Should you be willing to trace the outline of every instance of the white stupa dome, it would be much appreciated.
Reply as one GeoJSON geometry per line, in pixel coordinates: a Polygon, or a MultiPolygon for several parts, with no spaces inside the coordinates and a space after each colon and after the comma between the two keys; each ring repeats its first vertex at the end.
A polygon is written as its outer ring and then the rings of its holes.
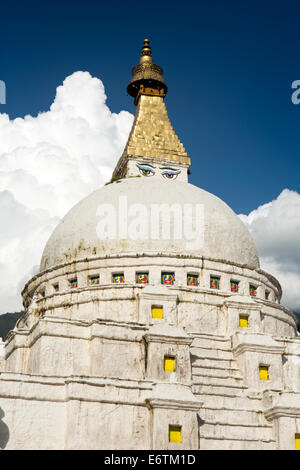
{"type": "MultiPolygon", "coordinates": [[[[94,192],[74,206],[62,220],[54,231],[45,247],[40,266],[41,271],[62,263],[100,256],[110,256],[114,254],[134,254],[138,256],[143,254],[168,253],[208,258],[246,266],[253,269],[259,268],[259,261],[255,245],[248,231],[240,219],[222,200],[206,191],[186,182],[174,182],[162,179],[137,177],[121,179],[117,182],[109,184],[94,192]],[[151,217],[151,210],[159,204],[166,204],[170,207],[177,203],[183,209],[189,205],[194,208],[198,205],[203,208],[202,228],[203,237],[196,240],[192,245],[187,239],[177,238],[174,234],[174,220],[171,216],[171,239],[164,239],[161,235],[155,238],[151,235],[149,226],[149,236],[144,234],[143,238],[132,236],[130,224],[134,219],[132,211],[138,210],[139,220],[134,222],[136,226],[141,219],[141,214],[145,212],[145,223],[149,222],[151,217]],[[110,228],[117,230],[109,240],[99,232],[99,225],[105,211],[110,216],[106,219],[111,223],[110,228]],[[128,233],[124,232],[124,219],[128,226],[128,233]],[[126,219],[124,206],[129,211],[126,219]],[[123,232],[119,232],[120,224],[123,232]]],[[[194,223],[196,211],[193,214],[194,223]]]]}

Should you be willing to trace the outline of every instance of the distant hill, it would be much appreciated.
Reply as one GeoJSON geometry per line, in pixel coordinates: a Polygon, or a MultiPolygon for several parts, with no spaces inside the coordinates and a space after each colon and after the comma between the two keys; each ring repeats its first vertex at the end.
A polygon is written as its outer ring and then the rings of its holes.
{"type": "Polygon", "coordinates": [[[25,312],[21,311],[20,312],[8,313],[1,315],[0,316],[0,337],[4,340],[7,335],[9,331],[13,329],[17,321],[22,315],[25,312]]]}
{"type": "Polygon", "coordinates": [[[297,316],[298,320],[298,323],[297,328],[300,333],[300,313],[296,312],[292,312],[297,316]]]}

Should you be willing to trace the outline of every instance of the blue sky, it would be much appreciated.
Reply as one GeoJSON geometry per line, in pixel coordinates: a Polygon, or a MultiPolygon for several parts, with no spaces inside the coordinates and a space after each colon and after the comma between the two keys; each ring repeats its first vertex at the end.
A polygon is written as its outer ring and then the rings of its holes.
{"type": "Polygon", "coordinates": [[[300,107],[291,103],[291,83],[300,78],[300,32],[299,23],[300,5],[293,1],[195,1],[175,2],[163,1],[159,3],[112,1],[62,1],[40,2],[29,1],[1,4],[1,59],[0,78],[7,83],[7,105],[0,105],[0,112],[9,114],[11,118],[48,110],[55,96],[56,87],[69,75],[78,70],[86,70],[103,81],[111,111],[118,112],[122,109],[134,113],[134,106],[126,91],[132,68],[138,61],[143,38],[150,37],[155,62],[163,67],[169,91],[166,101],[171,122],[192,159],[192,171],[191,182],[221,197],[238,213],[247,213],[262,204],[274,200],[285,187],[300,192],[299,126],[300,120],[300,107]]]}

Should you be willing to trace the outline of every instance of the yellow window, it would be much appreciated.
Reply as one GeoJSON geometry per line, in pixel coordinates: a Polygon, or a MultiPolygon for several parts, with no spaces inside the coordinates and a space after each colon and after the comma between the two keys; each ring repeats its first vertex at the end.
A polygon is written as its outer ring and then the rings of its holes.
{"type": "Polygon", "coordinates": [[[269,370],[268,366],[260,366],[259,368],[259,372],[260,380],[269,380],[269,370]]]}
{"type": "Polygon", "coordinates": [[[152,318],[162,319],[163,317],[163,308],[160,306],[152,306],[152,318]]]}
{"type": "Polygon", "coordinates": [[[295,436],[295,448],[296,450],[300,450],[300,434],[298,433],[296,433],[295,436]]]}
{"type": "Polygon", "coordinates": [[[239,320],[239,326],[242,327],[248,327],[248,316],[246,315],[240,315],[239,320]]]}
{"type": "Polygon", "coordinates": [[[164,360],[164,370],[167,371],[173,372],[175,369],[175,359],[174,357],[166,356],[164,360]]]}
{"type": "Polygon", "coordinates": [[[169,428],[169,442],[177,443],[181,443],[181,426],[176,426],[170,425],[169,428]]]}

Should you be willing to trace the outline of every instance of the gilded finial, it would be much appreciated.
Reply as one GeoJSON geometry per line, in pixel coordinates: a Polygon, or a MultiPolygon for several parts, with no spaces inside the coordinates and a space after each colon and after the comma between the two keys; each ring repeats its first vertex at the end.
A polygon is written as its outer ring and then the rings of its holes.
{"type": "Polygon", "coordinates": [[[136,105],[141,94],[164,97],[167,92],[167,87],[164,80],[162,68],[153,63],[152,52],[149,39],[144,39],[140,60],[138,65],[135,66],[132,70],[132,78],[127,88],[127,93],[135,98],[135,103],[136,105]]]}
{"type": "Polygon", "coordinates": [[[152,57],[152,53],[149,39],[144,39],[144,44],[142,48],[142,51],[140,61],[139,63],[141,64],[146,63],[153,63],[152,57]]]}

